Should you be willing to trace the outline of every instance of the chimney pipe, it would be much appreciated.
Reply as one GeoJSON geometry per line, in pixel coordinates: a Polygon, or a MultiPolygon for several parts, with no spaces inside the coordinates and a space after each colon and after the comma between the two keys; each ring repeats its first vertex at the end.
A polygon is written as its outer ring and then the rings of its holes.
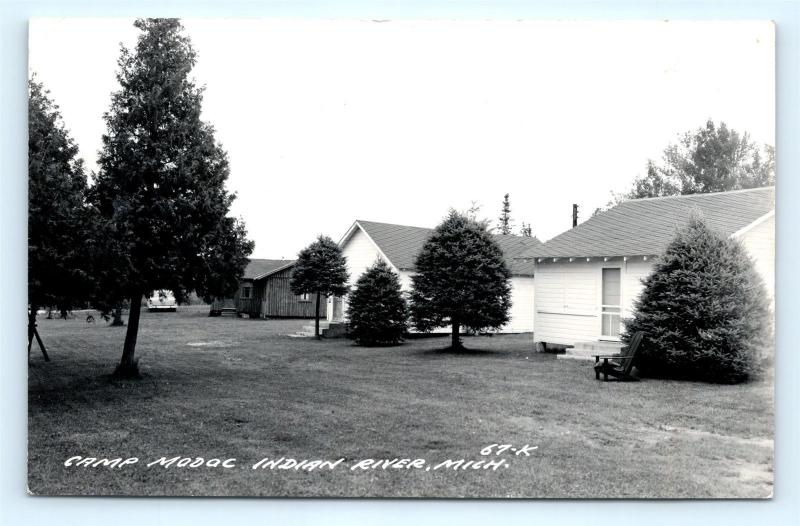
{"type": "Polygon", "coordinates": [[[572,226],[573,228],[577,226],[578,222],[578,205],[573,203],[572,208],[573,206],[572,217],[572,226]]]}

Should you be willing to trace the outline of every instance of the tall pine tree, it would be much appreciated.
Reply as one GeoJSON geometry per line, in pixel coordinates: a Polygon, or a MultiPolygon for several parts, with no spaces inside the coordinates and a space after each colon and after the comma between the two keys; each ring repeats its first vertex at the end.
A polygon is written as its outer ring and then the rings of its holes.
{"type": "Polygon", "coordinates": [[[58,108],[42,84],[32,79],[29,83],[29,109],[28,161],[29,183],[28,214],[28,291],[29,313],[29,344],[34,334],[36,313],[39,307],[52,307],[65,311],[88,299],[91,285],[86,239],[91,231],[90,218],[86,204],[87,181],[82,161],[78,156],[78,147],[65,128],[58,108]]]}
{"type": "Polygon", "coordinates": [[[121,89],[112,94],[111,108],[104,116],[107,127],[99,160],[100,170],[93,193],[93,200],[104,221],[100,235],[104,241],[102,290],[109,305],[126,297],[131,305],[122,357],[116,372],[122,376],[138,376],[135,354],[142,298],[157,289],[171,289],[180,302],[192,290],[205,297],[232,294],[253,247],[241,222],[228,216],[234,196],[226,192],[225,183],[229,174],[228,157],[215,140],[213,127],[201,120],[202,89],[196,86],[189,74],[196,62],[196,55],[178,19],[138,19],[134,24],[141,32],[134,50],[122,49],[117,77],[121,89]]]}
{"type": "Polygon", "coordinates": [[[425,243],[416,260],[416,273],[412,278],[413,287],[410,308],[412,320],[416,328],[423,332],[439,327],[451,326],[451,347],[457,350],[463,348],[459,336],[462,327],[477,331],[498,328],[509,321],[510,297],[510,271],[507,266],[502,251],[485,226],[465,215],[452,210],[425,243]]]}
{"type": "Polygon", "coordinates": [[[501,214],[498,219],[498,226],[501,234],[508,235],[512,234],[513,226],[511,217],[510,198],[509,194],[507,192],[504,197],[501,210],[501,214]]]}
{"type": "Polygon", "coordinates": [[[644,290],[636,301],[634,317],[626,322],[626,342],[636,331],[644,331],[645,337],[635,363],[641,375],[726,383],[746,381],[757,372],[762,351],[770,345],[771,337],[769,308],[766,290],[743,246],[736,240],[723,238],[708,228],[700,217],[693,217],[687,226],[677,234],[644,282],[644,290]]]}

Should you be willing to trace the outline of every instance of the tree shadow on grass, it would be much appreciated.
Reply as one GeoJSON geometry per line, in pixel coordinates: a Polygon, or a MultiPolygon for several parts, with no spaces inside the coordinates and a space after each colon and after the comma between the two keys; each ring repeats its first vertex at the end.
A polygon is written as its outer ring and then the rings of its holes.
{"type": "Polygon", "coordinates": [[[407,343],[403,341],[391,343],[360,343],[353,341],[351,341],[350,347],[355,347],[365,349],[374,349],[391,348],[400,347],[407,343]]]}
{"type": "Polygon", "coordinates": [[[424,349],[415,352],[417,355],[430,357],[461,356],[467,357],[472,356],[495,356],[500,357],[508,354],[504,351],[486,349],[462,347],[455,349],[450,346],[442,348],[424,349]]]}

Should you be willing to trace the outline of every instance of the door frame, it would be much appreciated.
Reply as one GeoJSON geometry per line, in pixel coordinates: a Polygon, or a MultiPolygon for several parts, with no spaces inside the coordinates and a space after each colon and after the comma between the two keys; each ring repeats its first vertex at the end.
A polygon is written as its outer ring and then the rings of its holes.
{"type": "Polygon", "coordinates": [[[621,335],[622,329],[622,314],[624,299],[623,295],[624,269],[624,260],[617,262],[605,262],[600,266],[598,274],[598,292],[597,303],[599,307],[599,314],[598,341],[620,342],[620,334],[616,336],[603,334],[603,319],[604,315],[603,292],[603,269],[618,269],[620,278],[619,287],[619,313],[620,325],[619,330],[621,335]]]}

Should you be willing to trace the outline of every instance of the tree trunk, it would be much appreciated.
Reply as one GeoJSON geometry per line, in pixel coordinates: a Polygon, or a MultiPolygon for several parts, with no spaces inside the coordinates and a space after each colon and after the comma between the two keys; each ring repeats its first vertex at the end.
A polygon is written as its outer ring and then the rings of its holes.
{"type": "Polygon", "coordinates": [[[118,377],[129,378],[139,378],[138,364],[134,357],[137,340],[141,307],[142,295],[133,295],[130,300],[129,317],[121,362],[116,369],[114,375],[118,377]]]}
{"type": "Polygon", "coordinates": [[[458,350],[462,349],[460,338],[460,323],[458,319],[453,319],[452,322],[451,346],[453,350],[458,350]]]}
{"type": "Polygon", "coordinates": [[[36,315],[36,308],[32,305],[28,316],[28,357],[30,361],[30,353],[32,345],[34,335],[36,315]]]}
{"type": "Polygon", "coordinates": [[[32,305],[28,317],[28,356],[29,362],[33,338],[35,337],[42,353],[45,361],[49,362],[50,360],[45,346],[36,328],[36,319],[38,307],[32,305]]]}
{"type": "Polygon", "coordinates": [[[317,292],[316,297],[315,320],[315,337],[317,340],[321,340],[319,325],[319,318],[320,298],[320,294],[321,293],[317,292]]]}

